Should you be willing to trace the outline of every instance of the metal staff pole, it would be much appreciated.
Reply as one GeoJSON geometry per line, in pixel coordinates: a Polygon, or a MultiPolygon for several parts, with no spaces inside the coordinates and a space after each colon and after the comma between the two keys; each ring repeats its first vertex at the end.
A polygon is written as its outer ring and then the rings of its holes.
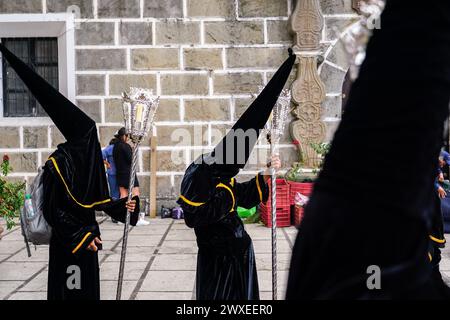
{"type": "MultiPolygon", "coordinates": [[[[277,301],[277,217],[276,210],[277,206],[276,199],[276,170],[272,165],[271,170],[271,187],[272,191],[271,198],[271,206],[272,224],[271,229],[272,235],[271,233],[272,241],[272,299],[277,301]]],[[[276,146],[272,140],[271,145],[271,154],[272,156],[276,154],[276,146]]]]}
{"type": "MultiPolygon", "coordinates": [[[[137,158],[137,154],[140,143],[153,125],[153,119],[159,104],[159,98],[153,97],[151,90],[136,88],[130,88],[130,93],[123,92],[123,109],[126,132],[130,137],[133,144],[132,153],[132,160],[129,183],[128,201],[132,200],[136,174],[137,158]]],[[[121,299],[127,246],[129,228],[131,212],[127,210],[124,228],[120,263],[117,289],[116,296],[116,301],[121,299]]]]}
{"type": "MultiPolygon", "coordinates": [[[[268,124],[267,129],[269,131],[271,151],[271,157],[278,155],[278,145],[280,138],[283,134],[288,117],[291,98],[291,94],[289,90],[283,90],[280,95],[274,108],[271,119],[268,124]]],[[[272,296],[273,300],[277,300],[277,212],[276,189],[276,169],[271,163],[271,188],[272,192],[271,197],[271,206],[272,224],[271,228],[272,248],[272,296]]]]}
{"type": "MultiPolygon", "coordinates": [[[[127,212],[124,226],[122,246],[118,281],[116,296],[116,300],[121,300],[122,288],[125,263],[127,249],[127,245],[129,226],[131,213],[128,209],[127,212]]],[[[132,191],[134,187],[136,171],[137,158],[137,154],[139,142],[134,144],[133,148],[132,159],[132,164],[128,191],[129,189],[128,197],[128,201],[132,200],[133,195],[132,191]]]]}

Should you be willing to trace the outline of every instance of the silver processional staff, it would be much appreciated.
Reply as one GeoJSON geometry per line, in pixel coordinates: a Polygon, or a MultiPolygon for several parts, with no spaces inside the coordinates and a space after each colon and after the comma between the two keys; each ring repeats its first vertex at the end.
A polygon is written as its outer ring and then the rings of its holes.
{"type": "MultiPolygon", "coordinates": [[[[130,138],[133,145],[132,150],[132,161],[130,173],[128,200],[129,202],[133,196],[132,191],[135,183],[137,156],[139,145],[143,139],[148,133],[153,126],[154,117],[159,104],[159,97],[155,97],[152,90],[137,88],[130,88],[130,93],[125,92],[122,94],[123,106],[123,113],[126,131],[130,138]]],[[[120,263],[116,299],[120,301],[121,297],[124,271],[130,218],[131,213],[128,209],[124,226],[123,238],[120,263]]]]}

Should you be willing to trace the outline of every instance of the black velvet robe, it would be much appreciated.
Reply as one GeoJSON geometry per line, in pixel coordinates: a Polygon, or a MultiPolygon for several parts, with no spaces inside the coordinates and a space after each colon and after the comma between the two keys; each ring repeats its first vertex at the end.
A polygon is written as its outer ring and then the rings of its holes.
{"type": "Polygon", "coordinates": [[[268,199],[268,187],[264,180],[262,175],[258,174],[254,179],[244,183],[237,183],[234,178],[228,179],[212,178],[208,173],[207,166],[192,164],[187,170],[181,189],[181,195],[178,202],[183,209],[187,226],[194,228],[197,237],[198,251],[196,281],[196,299],[201,300],[259,300],[258,280],[252,241],[236,211],[237,206],[251,208],[268,199]],[[204,194],[191,191],[200,189],[191,187],[201,184],[204,194]]]}
{"type": "Polygon", "coordinates": [[[184,211],[186,224],[195,230],[199,250],[197,268],[197,300],[254,300],[259,299],[258,283],[252,242],[236,212],[236,206],[251,208],[268,198],[268,188],[261,174],[247,183],[236,183],[234,178],[245,166],[259,136],[267,121],[280,94],[286,83],[296,58],[291,49],[289,49],[289,56],[258,96],[237,121],[232,128],[211,153],[200,156],[187,169],[181,185],[181,194],[178,202],[184,211]]]}
{"type": "MultiPolygon", "coordinates": [[[[52,228],[52,236],[50,246],[49,271],[48,278],[48,299],[54,300],[79,299],[100,299],[99,271],[97,253],[90,252],[85,249],[95,237],[100,237],[99,227],[95,219],[95,210],[104,211],[115,219],[124,222],[126,214],[125,199],[114,201],[110,198],[100,145],[95,122],[4,46],[0,43],[0,50],[4,57],[45,110],[67,141],[59,145],[57,149],[45,163],[43,184],[44,188],[44,214],[45,218],[52,228]],[[70,290],[67,285],[67,280],[71,275],[68,271],[68,267],[73,265],[78,266],[81,272],[81,288],[70,290]]],[[[134,197],[137,202],[136,208],[131,217],[130,224],[135,225],[137,221],[139,210],[139,197],[134,197]]]]}
{"type": "Polygon", "coordinates": [[[430,212],[435,194],[434,185],[445,120],[448,116],[450,93],[450,2],[437,0],[425,1],[412,1],[388,0],[381,21],[381,29],[375,31],[368,45],[367,54],[358,78],[352,87],[346,109],[305,212],[293,250],[286,299],[390,299],[445,298],[440,289],[432,279],[432,267],[428,258],[429,236],[432,216],[430,212]],[[371,290],[367,287],[368,269],[373,264],[381,269],[381,290],[371,290]]]}
{"type": "MultiPolygon", "coordinates": [[[[50,244],[48,282],[48,288],[47,295],[49,300],[100,300],[100,283],[98,257],[97,252],[87,251],[86,247],[97,237],[101,238],[100,229],[95,217],[95,211],[103,211],[118,221],[125,222],[126,212],[125,204],[127,197],[113,202],[108,195],[106,186],[97,186],[99,192],[105,195],[97,200],[83,201],[77,196],[80,183],[75,177],[87,173],[91,175],[91,184],[101,181],[104,174],[103,163],[98,161],[99,146],[96,129],[92,131],[86,138],[76,142],[59,145],[57,150],[51,155],[44,168],[44,216],[52,228],[52,236],[50,244]],[[79,266],[81,278],[81,289],[69,289],[66,282],[72,273],[68,273],[68,266],[79,266]],[[82,163],[86,160],[86,156],[98,166],[100,176],[95,179],[94,172],[90,171],[82,163]]],[[[138,217],[139,204],[131,217],[131,225],[135,225],[138,217]]],[[[138,205],[140,198],[134,197],[138,205]]]]}

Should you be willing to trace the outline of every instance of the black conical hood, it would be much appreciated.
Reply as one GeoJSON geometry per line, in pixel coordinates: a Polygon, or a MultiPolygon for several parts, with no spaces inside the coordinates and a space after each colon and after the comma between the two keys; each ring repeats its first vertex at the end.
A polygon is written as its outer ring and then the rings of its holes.
{"type": "Polygon", "coordinates": [[[281,92],[286,84],[296,59],[295,55],[289,48],[289,58],[285,61],[255,100],[248,108],[235,124],[230,131],[215,148],[211,155],[203,158],[205,162],[213,165],[218,174],[222,174],[234,176],[238,173],[239,169],[244,168],[261,132],[268,120],[281,92]]]}
{"type": "Polygon", "coordinates": [[[46,112],[60,131],[68,141],[84,137],[95,125],[95,122],[64,96],[44,79],[12,53],[0,42],[0,51],[13,69],[24,83],[46,112]]]}
{"type": "Polygon", "coordinates": [[[44,109],[68,142],[59,145],[57,150],[51,154],[50,158],[46,162],[46,168],[60,180],[70,197],[78,204],[84,208],[92,208],[96,205],[105,203],[110,201],[102,155],[97,132],[95,122],[35,72],[0,43],[0,51],[13,69],[21,79],[44,109]]]}

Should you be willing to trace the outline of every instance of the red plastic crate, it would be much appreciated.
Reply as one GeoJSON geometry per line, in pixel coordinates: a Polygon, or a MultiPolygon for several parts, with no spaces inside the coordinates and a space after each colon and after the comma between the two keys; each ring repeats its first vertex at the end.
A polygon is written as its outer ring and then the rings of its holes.
{"type": "MultiPolygon", "coordinates": [[[[287,227],[291,225],[290,210],[290,189],[289,185],[286,180],[282,179],[277,179],[277,204],[276,202],[277,210],[277,227],[287,227]]],[[[269,190],[269,195],[267,203],[261,203],[259,207],[259,211],[261,214],[261,218],[264,224],[268,227],[272,227],[271,204],[271,198],[272,194],[271,185],[271,181],[269,178],[268,182],[269,190]]]]}
{"type": "Polygon", "coordinates": [[[313,183],[304,183],[289,181],[290,189],[290,205],[294,205],[295,195],[298,192],[304,195],[309,197],[311,195],[313,188],[313,183]]]}
{"type": "MultiPolygon", "coordinates": [[[[277,228],[282,228],[289,227],[291,226],[290,219],[288,220],[277,220],[277,228]]],[[[272,222],[271,220],[267,220],[269,221],[262,219],[263,222],[266,227],[271,228],[272,226],[272,222]]]]}
{"type": "MultiPolygon", "coordinates": [[[[277,215],[277,227],[287,227],[291,226],[290,216],[289,215],[285,216],[287,215],[281,217],[277,215]]],[[[261,218],[265,226],[270,227],[272,226],[272,222],[271,215],[263,215],[262,213],[261,218]]]]}
{"type": "MultiPolygon", "coordinates": [[[[277,208],[277,227],[289,227],[291,224],[291,220],[289,207],[284,207],[280,208],[281,207],[277,208]]],[[[261,214],[261,218],[263,222],[267,227],[271,227],[272,225],[272,217],[271,212],[268,207],[262,204],[261,203],[259,211],[261,214]]]]}
{"type": "MultiPolygon", "coordinates": [[[[276,192],[277,208],[283,207],[283,208],[290,205],[290,187],[286,180],[282,179],[277,179],[277,188],[276,192]]],[[[272,194],[271,185],[271,179],[269,179],[268,182],[269,190],[269,194],[267,202],[265,204],[269,209],[270,211],[271,205],[271,198],[272,194]]]]}
{"type": "MultiPolygon", "coordinates": [[[[282,207],[277,207],[277,217],[281,217],[281,218],[290,216],[290,208],[289,206],[286,206],[282,207]]],[[[263,204],[261,204],[259,208],[260,213],[263,215],[271,215],[271,208],[263,204]]]]}

